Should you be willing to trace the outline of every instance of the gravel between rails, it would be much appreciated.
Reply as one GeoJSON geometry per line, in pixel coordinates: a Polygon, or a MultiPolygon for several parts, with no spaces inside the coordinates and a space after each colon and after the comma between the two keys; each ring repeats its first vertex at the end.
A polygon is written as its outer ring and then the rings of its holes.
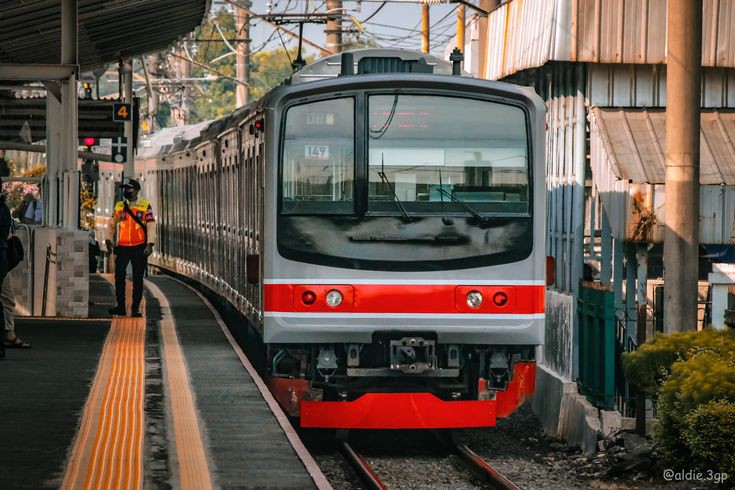
{"type": "MultiPolygon", "coordinates": [[[[455,431],[457,438],[520,488],[532,490],[623,489],[684,488],[662,482],[593,479],[574,474],[584,458],[576,449],[559,449],[564,445],[543,435],[538,421],[527,403],[507,419],[499,419],[496,427],[455,431]]],[[[483,484],[458,457],[441,444],[434,434],[428,431],[350,431],[350,444],[362,454],[385,484],[392,489],[466,489],[483,488],[483,484]]],[[[326,476],[335,489],[361,489],[365,487],[340,452],[335,440],[335,432],[324,430],[302,430],[302,437],[326,476]]]]}

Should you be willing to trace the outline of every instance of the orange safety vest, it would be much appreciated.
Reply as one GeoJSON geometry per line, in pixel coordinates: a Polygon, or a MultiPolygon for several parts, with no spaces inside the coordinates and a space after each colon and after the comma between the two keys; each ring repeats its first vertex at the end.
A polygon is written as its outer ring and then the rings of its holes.
{"type": "MultiPolygon", "coordinates": [[[[133,220],[125,210],[123,201],[118,201],[115,206],[115,213],[119,219],[118,242],[118,246],[135,246],[144,244],[146,240],[146,231],[133,220]]],[[[152,208],[147,200],[139,199],[136,203],[129,203],[130,209],[144,225],[153,220],[152,208]]]]}

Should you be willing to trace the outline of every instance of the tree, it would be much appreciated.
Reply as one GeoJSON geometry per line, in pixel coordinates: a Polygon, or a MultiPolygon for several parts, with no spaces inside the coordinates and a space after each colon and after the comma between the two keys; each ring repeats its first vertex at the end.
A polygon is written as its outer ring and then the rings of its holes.
{"type": "MultiPolygon", "coordinates": [[[[281,83],[292,73],[291,61],[296,55],[296,49],[290,50],[288,54],[281,48],[274,50],[257,52],[251,58],[251,77],[249,91],[251,100],[257,99],[281,83]]],[[[191,119],[196,122],[223,117],[235,110],[235,96],[236,82],[220,76],[219,80],[200,84],[191,119]]],[[[230,77],[235,77],[235,55],[224,42],[208,42],[193,45],[189,51],[197,62],[211,67],[213,71],[197,66],[192,66],[192,77],[219,77],[215,71],[230,77]]],[[[221,39],[223,33],[233,47],[237,37],[233,14],[225,9],[221,9],[198,28],[194,36],[195,39],[221,39]]],[[[306,61],[313,62],[314,56],[307,56],[306,61]]]]}

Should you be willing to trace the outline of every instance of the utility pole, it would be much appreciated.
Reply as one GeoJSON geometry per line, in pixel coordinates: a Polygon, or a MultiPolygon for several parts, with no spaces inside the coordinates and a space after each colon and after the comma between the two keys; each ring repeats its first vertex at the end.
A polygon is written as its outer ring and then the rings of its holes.
{"type": "Polygon", "coordinates": [[[182,48],[177,50],[179,55],[172,62],[178,79],[182,81],[181,85],[178,89],[178,105],[174,105],[171,112],[172,120],[174,126],[183,126],[188,124],[190,119],[189,92],[186,80],[191,77],[191,64],[187,61],[188,57],[185,49],[182,48]]]}
{"type": "Polygon", "coordinates": [[[235,21],[236,31],[236,78],[241,81],[245,82],[245,84],[237,84],[236,89],[236,106],[239,107],[246,105],[249,100],[250,44],[250,38],[249,34],[250,30],[250,13],[251,2],[247,1],[242,4],[244,8],[236,7],[236,17],[235,21]]]}
{"type": "Polygon", "coordinates": [[[700,114],[701,76],[702,0],[668,0],[667,38],[668,42],[667,67],[665,204],[664,269],[664,321],[666,333],[696,330],[697,321],[699,244],[700,114]]]}
{"type": "Polygon", "coordinates": [[[457,31],[456,38],[457,43],[457,47],[463,54],[465,51],[465,29],[466,19],[465,8],[464,4],[459,4],[457,8],[457,25],[456,27],[457,31]]]}
{"type": "MultiPolygon", "coordinates": [[[[159,107],[160,97],[158,90],[154,89],[151,87],[149,95],[148,106],[148,119],[149,131],[153,133],[153,129],[157,123],[155,119],[159,107]]],[[[152,78],[160,79],[159,62],[159,53],[153,53],[146,58],[148,72],[152,78]]]]}
{"type": "Polygon", "coordinates": [[[428,54],[430,50],[430,12],[428,3],[422,3],[422,52],[428,54]]]}
{"type": "Polygon", "coordinates": [[[341,17],[343,13],[343,7],[342,0],[326,0],[326,8],[328,13],[334,13],[335,17],[328,18],[325,31],[326,37],[326,48],[333,54],[340,53],[342,50],[342,22],[341,17]]]}

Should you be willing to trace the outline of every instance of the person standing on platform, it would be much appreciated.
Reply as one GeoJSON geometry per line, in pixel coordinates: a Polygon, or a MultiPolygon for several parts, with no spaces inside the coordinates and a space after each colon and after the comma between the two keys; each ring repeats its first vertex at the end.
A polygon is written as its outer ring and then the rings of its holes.
{"type": "Polygon", "coordinates": [[[143,276],[146,268],[147,258],[152,252],[155,241],[155,226],[152,208],[149,202],[138,197],[141,187],[139,182],[133,179],[129,179],[121,185],[123,189],[123,200],[116,203],[112,219],[113,240],[106,242],[108,250],[112,250],[115,255],[115,284],[117,305],[108,311],[111,315],[126,316],[125,298],[126,288],[126,272],[128,264],[132,262],[132,272],[133,292],[131,316],[136,317],[141,317],[140,307],[143,293],[143,276]]]}
{"type": "MultiPolygon", "coordinates": [[[[13,223],[10,210],[7,205],[6,200],[6,194],[4,189],[2,189],[2,180],[0,177],[0,285],[3,283],[9,271],[8,253],[8,240],[13,223]]],[[[2,307],[0,307],[0,325],[5,326],[5,316],[2,307]]],[[[4,341],[0,346],[0,360],[5,357],[4,341]]]]}

